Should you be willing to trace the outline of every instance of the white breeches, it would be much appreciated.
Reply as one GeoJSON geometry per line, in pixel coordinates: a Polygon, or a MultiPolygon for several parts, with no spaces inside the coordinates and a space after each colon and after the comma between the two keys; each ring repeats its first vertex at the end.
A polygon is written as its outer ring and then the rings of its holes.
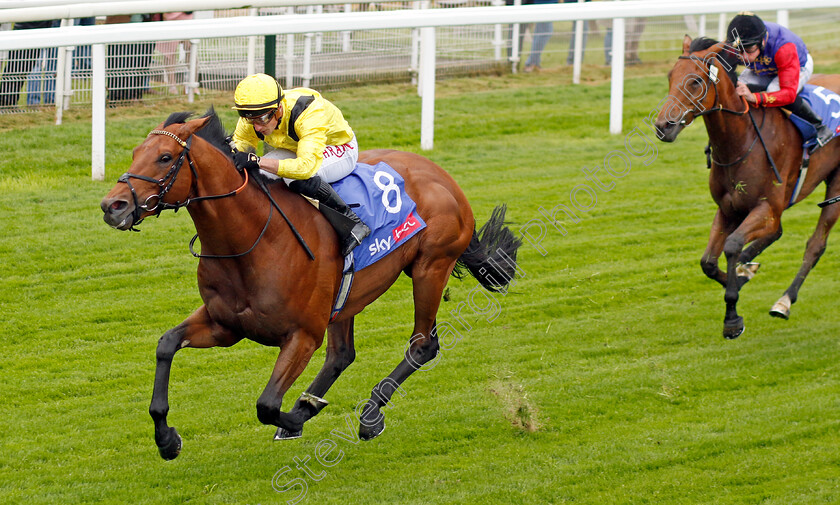
{"type": "MultiPolygon", "coordinates": [[[[354,135],[352,140],[346,144],[338,146],[327,146],[323,154],[323,160],[320,168],[315,174],[328,183],[333,183],[347,176],[353,171],[358,160],[359,153],[357,141],[354,135]]],[[[273,159],[288,159],[297,157],[294,151],[278,148],[263,156],[266,158],[273,159]]],[[[287,184],[295,179],[284,178],[287,184]]]]}

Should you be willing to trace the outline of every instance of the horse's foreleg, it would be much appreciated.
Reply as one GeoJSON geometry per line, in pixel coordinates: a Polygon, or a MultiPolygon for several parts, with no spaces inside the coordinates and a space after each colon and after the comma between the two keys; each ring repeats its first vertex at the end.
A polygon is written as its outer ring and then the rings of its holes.
{"type": "Polygon", "coordinates": [[[744,330],[743,318],[738,315],[736,307],[739,297],[739,289],[743,283],[739,281],[736,270],[738,263],[738,259],[741,255],[745,244],[752,241],[765,239],[768,235],[775,234],[779,224],[778,218],[768,204],[762,204],[752,210],[732,234],[727,237],[724,244],[724,254],[727,260],[727,274],[725,295],[726,309],[723,334],[725,338],[730,339],[738,338],[744,330]]]}
{"type": "MultiPolygon", "coordinates": [[[[789,319],[791,305],[797,300],[798,292],[811,269],[815,266],[825,250],[828,236],[832,228],[840,215],[840,204],[831,204],[822,209],[815,231],[808,240],[802,264],[792,283],[787,289],[783,295],[770,310],[771,316],[789,319]]],[[[828,194],[837,194],[840,188],[829,188],[828,194]]]]}
{"type": "Polygon", "coordinates": [[[710,278],[718,282],[725,287],[727,279],[726,273],[720,270],[718,263],[719,258],[723,250],[725,240],[732,230],[727,218],[723,214],[720,210],[717,210],[711,228],[709,240],[700,262],[703,272],[710,278]]]}
{"type": "Polygon", "coordinates": [[[156,367],[152,399],[149,410],[155,425],[155,441],[161,456],[168,461],[177,457],[181,449],[182,441],[175,428],[167,426],[167,417],[169,410],[168,389],[171,366],[174,354],[183,347],[205,348],[232,345],[241,339],[211,322],[204,305],[181,324],[169,330],[160,338],[156,352],[156,367]]]}
{"type": "MultiPolygon", "coordinates": [[[[319,413],[328,403],[323,397],[340,375],[355,360],[355,352],[353,336],[353,326],[354,318],[331,324],[328,328],[328,341],[325,361],[323,366],[309,387],[296,402],[289,414],[294,417],[299,417],[304,423],[319,413]]],[[[291,432],[282,427],[277,430],[274,440],[297,438],[301,436],[301,431],[291,432]]]]}
{"type": "Polygon", "coordinates": [[[403,359],[390,374],[374,387],[370,398],[364,406],[360,419],[359,437],[364,440],[369,440],[381,434],[385,427],[381,407],[389,403],[392,396],[398,389],[403,397],[405,393],[400,386],[409,376],[437,355],[439,348],[438,338],[435,329],[435,319],[439,306],[444,287],[454,265],[454,260],[443,259],[430,266],[420,268],[415,266],[413,270],[413,290],[415,309],[415,321],[413,333],[403,359]]]}
{"type": "Polygon", "coordinates": [[[781,237],[783,232],[781,224],[780,224],[776,232],[761,238],[754,240],[741,254],[738,259],[738,263],[743,264],[751,262],[767,248],[781,237]]]}
{"type": "Polygon", "coordinates": [[[315,351],[321,344],[323,338],[316,338],[303,329],[299,329],[292,334],[280,352],[274,369],[267,385],[256,404],[258,419],[264,424],[277,426],[292,434],[301,431],[304,420],[300,412],[294,413],[286,413],[281,411],[282,400],[285,394],[306,367],[315,351]]]}

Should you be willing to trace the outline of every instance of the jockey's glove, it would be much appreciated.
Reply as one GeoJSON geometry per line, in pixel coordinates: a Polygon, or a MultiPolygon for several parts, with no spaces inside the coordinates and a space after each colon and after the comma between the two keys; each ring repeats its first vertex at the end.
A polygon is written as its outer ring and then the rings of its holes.
{"type": "Polygon", "coordinates": [[[253,153],[238,151],[234,153],[233,160],[237,170],[242,171],[248,169],[258,170],[260,167],[259,165],[260,157],[253,153]]]}

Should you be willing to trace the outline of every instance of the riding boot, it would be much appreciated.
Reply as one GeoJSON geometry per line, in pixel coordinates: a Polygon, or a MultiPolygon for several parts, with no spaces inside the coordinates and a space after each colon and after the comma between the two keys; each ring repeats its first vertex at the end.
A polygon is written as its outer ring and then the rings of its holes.
{"type": "Polygon", "coordinates": [[[371,233],[370,229],[343,200],[328,183],[324,181],[318,175],[309,179],[291,181],[289,188],[303,195],[314,199],[324,206],[337,212],[353,223],[351,227],[334,227],[339,235],[340,249],[342,256],[346,256],[367,236],[371,233]]]}
{"type": "Polygon", "coordinates": [[[810,123],[816,128],[817,134],[816,142],[820,148],[829,142],[833,138],[834,134],[823,122],[821,118],[815,113],[808,102],[803,99],[801,95],[797,95],[795,101],[791,104],[784,107],[802,119],[810,123]]]}

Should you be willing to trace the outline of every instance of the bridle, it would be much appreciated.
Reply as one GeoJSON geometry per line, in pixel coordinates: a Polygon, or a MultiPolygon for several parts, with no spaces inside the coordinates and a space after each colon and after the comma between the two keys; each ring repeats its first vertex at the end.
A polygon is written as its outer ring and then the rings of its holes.
{"type": "Polygon", "coordinates": [[[189,154],[193,137],[191,134],[185,141],[173,133],[165,130],[153,130],[146,136],[163,135],[173,138],[183,149],[179,156],[163,177],[156,179],[143,175],[126,172],[119,177],[118,183],[126,183],[131,192],[135,206],[132,214],[133,220],[132,225],[129,229],[133,231],[140,231],[136,228],[145,218],[140,216],[145,212],[151,212],[158,217],[162,211],[171,209],[175,211],[197,201],[223,198],[236,195],[248,185],[248,173],[245,171],[245,179],[242,185],[237,189],[225,194],[204,196],[188,197],[182,202],[169,203],[163,201],[164,196],[170,191],[178,176],[185,160],[186,160],[193,174],[193,180],[189,195],[196,192],[198,176],[195,166],[189,154]],[[138,179],[158,185],[158,193],[148,196],[141,205],[135,189],[130,179],[138,179]],[[150,202],[155,202],[152,206],[150,202]]]}
{"type": "MultiPolygon", "coordinates": [[[[687,110],[683,115],[680,122],[684,124],[684,116],[690,112],[694,112],[695,117],[703,116],[711,113],[719,111],[741,116],[749,112],[749,104],[743,96],[741,98],[745,106],[744,110],[740,111],[726,108],[721,105],[719,100],[720,96],[717,87],[719,80],[717,77],[712,77],[712,64],[695,55],[680,55],[678,59],[694,60],[701,67],[705,66],[708,70],[709,79],[715,92],[715,97],[714,104],[711,108],[697,112],[696,108],[687,110]]],[[[697,99],[700,101],[705,100],[710,88],[707,84],[705,91],[702,96],[697,99]]]]}
{"type": "MultiPolygon", "coordinates": [[[[157,217],[165,210],[171,209],[175,211],[198,201],[219,199],[235,196],[244,190],[249,182],[249,170],[242,170],[244,177],[244,183],[238,188],[225,194],[200,196],[189,196],[197,193],[198,172],[189,153],[193,137],[192,133],[185,141],[173,133],[165,130],[153,130],[146,136],[159,135],[165,135],[175,140],[183,149],[179,156],[163,177],[156,179],[143,175],[126,172],[119,177],[118,183],[126,183],[131,192],[135,207],[132,213],[133,220],[129,230],[140,232],[136,227],[146,218],[142,217],[143,212],[150,212],[157,217]],[[193,176],[191,187],[187,197],[183,202],[168,203],[163,201],[164,196],[170,191],[178,176],[185,160],[189,166],[193,176]],[[130,179],[137,179],[158,185],[158,193],[151,195],[141,204],[130,179]],[[155,205],[149,204],[151,200],[155,205]]],[[[198,233],[190,240],[189,249],[192,255],[198,258],[207,258],[218,259],[243,257],[253,251],[266,233],[275,209],[279,211],[310,258],[314,261],[314,256],[310,249],[286,215],[272,197],[268,188],[263,184],[259,184],[260,188],[265,192],[271,203],[269,215],[261,232],[251,247],[242,253],[227,255],[221,255],[199,254],[194,251],[194,245],[198,237],[198,233]]]]}
{"type": "MultiPolygon", "coordinates": [[[[713,67],[711,63],[695,55],[679,55],[678,59],[692,60],[700,66],[709,70],[707,74],[715,92],[715,98],[712,108],[697,112],[696,107],[685,111],[680,119],[680,124],[685,125],[685,117],[689,112],[693,112],[695,117],[699,117],[719,111],[729,113],[738,116],[748,115],[756,132],[756,137],[744,153],[734,161],[723,164],[713,160],[712,155],[711,144],[707,145],[706,152],[709,168],[712,162],[721,167],[728,167],[743,162],[751,153],[756,143],[760,140],[778,183],[782,182],[778,170],[761,134],[761,128],[756,122],[750,111],[750,106],[745,97],[740,96],[745,106],[743,111],[729,109],[720,104],[720,95],[716,84],[720,81],[717,77],[717,67],[713,67]]],[[[696,100],[700,101],[705,100],[711,86],[706,85],[704,94],[696,100]]],[[[762,127],[765,118],[762,116],[762,127]]]]}

